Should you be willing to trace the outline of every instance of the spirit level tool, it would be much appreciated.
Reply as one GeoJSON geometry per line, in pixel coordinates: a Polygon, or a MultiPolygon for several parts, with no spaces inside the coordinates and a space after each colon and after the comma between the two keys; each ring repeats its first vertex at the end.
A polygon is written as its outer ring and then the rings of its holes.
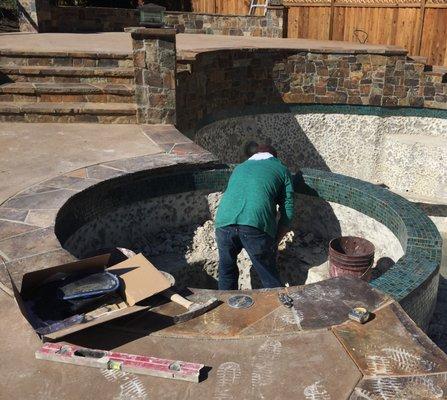
{"type": "Polygon", "coordinates": [[[73,364],[78,365],[140,374],[172,379],[182,380],[199,383],[200,372],[205,365],[175,360],[170,360],[144,356],[116,352],[91,349],[77,346],[65,343],[46,343],[42,348],[36,351],[35,355],[37,359],[73,364]]]}

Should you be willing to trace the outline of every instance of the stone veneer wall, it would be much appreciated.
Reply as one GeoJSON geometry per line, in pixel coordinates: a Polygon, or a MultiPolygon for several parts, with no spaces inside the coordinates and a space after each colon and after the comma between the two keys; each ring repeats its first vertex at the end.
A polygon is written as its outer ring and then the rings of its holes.
{"type": "Polygon", "coordinates": [[[209,14],[170,12],[166,14],[166,24],[177,28],[180,33],[210,34],[238,36],[269,37],[280,38],[284,37],[284,7],[270,8],[265,17],[255,16],[227,15],[209,14]]]}
{"type": "Polygon", "coordinates": [[[190,66],[177,74],[178,78],[177,100],[178,126],[182,131],[192,132],[210,119],[243,114],[245,108],[249,106],[280,107],[286,104],[344,104],[381,106],[386,107],[405,106],[447,109],[447,75],[441,72],[425,71],[426,65],[408,57],[405,51],[387,51],[382,54],[356,53],[354,49],[351,54],[336,54],[332,49],[317,50],[307,51],[280,49],[240,49],[209,51],[197,54],[195,60],[189,61],[190,66]]]}
{"type": "Polygon", "coordinates": [[[136,9],[132,9],[105,7],[86,7],[64,6],[52,6],[50,10],[50,15],[48,19],[42,20],[41,24],[43,32],[94,32],[123,31],[126,27],[139,25],[139,11],[136,9]]]}
{"type": "MultiPolygon", "coordinates": [[[[227,15],[195,13],[189,12],[176,12],[170,11],[165,14],[166,25],[174,27],[181,33],[217,34],[222,35],[270,37],[283,37],[283,21],[284,7],[271,7],[265,17],[257,16],[227,15]]],[[[139,10],[107,7],[64,7],[52,6],[44,13],[34,14],[35,19],[39,18],[39,30],[47,32],[77,32],[122,31],[127,27],[139,25],[139,10]]],[[[22,2],[28,2],[32,5],[39,0],[22,0],[22,2]]]]}
{"type": "Polygon", "coordinates": [[[176,92],[176,81],[175,77],[176,59],[176,44],[175,37],[176,33],[175,29],[169,28],[128,28],[127,31],[131,33],[133,50],[133,58],[135,78],[135,96],[137,107],[137,122],[141,124],[174,124],[176,119],[176,102],[175,98],[176,92]]]}

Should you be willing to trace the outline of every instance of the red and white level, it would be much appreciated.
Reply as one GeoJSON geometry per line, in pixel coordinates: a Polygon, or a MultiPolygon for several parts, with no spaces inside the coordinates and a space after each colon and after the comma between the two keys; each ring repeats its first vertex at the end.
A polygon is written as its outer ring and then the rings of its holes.
{"type": "Polygon", "coordinates": [[[37,359],[53,361],[104,369],[115,370],[172,379],[184,380],[194,382],[199,382],[200,372],[205,365],[175,360],[160,359],[160,358],[129,354],[111,351],[96,350],[77,346],[65,343],[46,343],[42,348],[36,351],[35,355],[37,359]]]}

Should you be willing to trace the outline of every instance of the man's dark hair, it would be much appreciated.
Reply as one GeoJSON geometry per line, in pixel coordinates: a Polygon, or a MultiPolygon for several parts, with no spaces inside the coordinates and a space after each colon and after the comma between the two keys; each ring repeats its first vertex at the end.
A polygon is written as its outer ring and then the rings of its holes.
{"type": "Polygon", "coordinates": [[[254,141],[250,141],[244,145],[244,153],[247,158],[249,158],[251,157],[258,152],[258,148],[259,144],[254,141]]]}

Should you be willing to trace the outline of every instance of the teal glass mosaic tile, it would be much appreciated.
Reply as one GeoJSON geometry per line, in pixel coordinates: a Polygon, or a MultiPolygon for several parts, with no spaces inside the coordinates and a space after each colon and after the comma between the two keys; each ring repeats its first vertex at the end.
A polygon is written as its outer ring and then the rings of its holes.
{"type": "MultiPolygon", "coordinates": [[[[421,326],[430,319],[427,313],[432,312],[436,299],[442,244],[440,235],[432,221],[415,205],[403,198],[381,187],[353,178],[325,171],[310,169],[304,169],[293,177],[295,191],[347,206],[365,214],[387,226],[399,240],[405,252],[404,256],[391,268],[381,276],[371,282],[372,286],[390,295],[402,304],[407,313],[421,326]]],[[[224,191],[232,170],[232,166],[214,166],[203,168],[179,167],[166,170],[156,169],[123,176],[103,182],[74,196],[60,209],[56,221],[55,231],[62,244],[74,232],[90,220],[100,215],[109,213],[115,208],[135,202],[166,195],[198,190],[211,192],[224,191]]]]}

